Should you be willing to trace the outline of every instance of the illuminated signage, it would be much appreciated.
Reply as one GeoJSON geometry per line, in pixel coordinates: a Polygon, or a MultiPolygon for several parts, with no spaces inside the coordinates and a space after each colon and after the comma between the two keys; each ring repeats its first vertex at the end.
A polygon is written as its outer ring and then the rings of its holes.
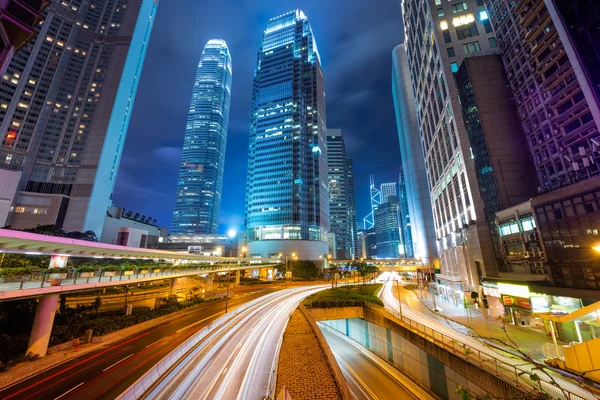
{"type": "Polygon", "coordinates": [[[525,298],[529,298],[530,294],[528,286],[503,283],[498,283],[498,289],[500,293],[504,295],[508,295],[525,298]]]}

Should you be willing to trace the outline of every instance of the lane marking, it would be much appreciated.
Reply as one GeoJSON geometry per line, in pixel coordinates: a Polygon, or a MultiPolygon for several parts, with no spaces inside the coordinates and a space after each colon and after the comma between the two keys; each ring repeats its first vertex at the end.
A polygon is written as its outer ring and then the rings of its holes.
{"type": "Polygon", "coordinates": [[[341,362],[348,371],[352,374],[355,379],[359,384],[359,388],[362,389],[366,389],[368,393],[374,400],[378,400],[378,398],[375,394],[369,387],[360,377],[337,353],[332,350],[332,352],[336,359],[341,362]]]}
{"type": "Polygon", "coordinates": [[[73,391],[84,384],[86,382],[83,382],[79,384],[66,392],[59,396],[54,399],[55,400],[57,400],[65,396],[73,391]]]}
{"type": "Polygon", "coordinates": [[[168,338],[170,336],[165,336],[167,337],[164,337],[150,344],[145,347],[146,348],[150,347],[168,338]]]}
{"type": "Polygon", "coordinates": [[[117,365],[129,358],[133,356],[135,354],[133,353],[116,362],[108,367],[104,369],[103,368],[103,373],[104,372],[117,365]]]}
{"type": "Polygon", "coordinates": [[[224,311],[220,311],[220,312],[208,317],[194,323],[178,330],[176,331],[175,332],[175,333],[179,333],[189,328],[199,324],[203,322],[221,314],[224,314],[224,311]]]}

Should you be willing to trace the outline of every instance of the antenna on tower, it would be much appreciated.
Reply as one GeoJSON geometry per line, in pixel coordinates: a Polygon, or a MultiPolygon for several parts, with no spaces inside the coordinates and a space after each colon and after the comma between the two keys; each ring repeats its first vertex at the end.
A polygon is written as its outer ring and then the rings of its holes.
{"type": "Polygon", "coordinates": [[[371,211],[363,220],[364,230],[372,229],[375,225],[374,216],[375,211],[381,203],[381,191],[375,187],[374,175],[370,175],[370,193],[371,207],[371,211]]]}

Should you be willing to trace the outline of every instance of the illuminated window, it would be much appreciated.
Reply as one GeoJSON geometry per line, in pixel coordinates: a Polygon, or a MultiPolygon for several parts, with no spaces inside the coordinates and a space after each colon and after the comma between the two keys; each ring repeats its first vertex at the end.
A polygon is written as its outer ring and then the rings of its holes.
{"type": "Polygon", "coordinates": [[[467,14],[465,15],[461,15],[463,16],[453,18],[453,25],[456,27],[466,25],[471,23],[475,21],[474,15],[472,14],[467,14]]]}
{"type": "Polygon", "coordinates": [[[489,19],[488,14],[486,10],[483,10],[479,12],[479,17],[480,21],[483,21],[489,19]]]}
{"type": "Polygon", "coordinates": [[[28,107],[28,105],[24,103],[20,102],[18,104],[19,107],[27,109],[28,107]]]}
{"type": "Polygon", "coordinates": [[[456,73],[458,70],[458,64],[455,62],[454,62],[450,64],[452,73],[456,73]]]}
{"type": "Polygon", "coordinates": [[[448,30],[448,25],[447,21],[441,21],[440,23],[440,27],[443,31],[448,30]]]}

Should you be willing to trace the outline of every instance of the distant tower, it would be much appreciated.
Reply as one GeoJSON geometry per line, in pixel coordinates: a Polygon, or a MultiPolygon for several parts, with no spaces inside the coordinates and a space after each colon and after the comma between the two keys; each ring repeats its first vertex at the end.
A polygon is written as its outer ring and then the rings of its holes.
{"type": "Polygon", "coordinates": [[[370,175],[370,198],[371,210],[369,214],[365,218],[364,216],[363,222],[364,230],[368,230],[374,228],[375,225],[374,214],[375,211],[380,204],[382,204],[382,200],[381,191],[375,187],[374,175],[370,175]]]}
{"type": "Polygon", "coordinates": [[[265,30],[255,72],[249,146],[246,199],[246,224],[249,256],[271,256],[281,254],[288,256],[295,252],[298,258],[316,260],[328,252],[327,235],[329,228],[329,199],[327,187],[327,163],[325,89],[323,73],[315,39],[308,19],[302,11],[296,10],[271,19],[265,30]]]}
{"type": "Polygon", "coordinates": [[[385,183],[381,184],[381,203],[383,204],[387,202],[392,196],[397,198],[398,197],[398,193],[397,186],[396,182],[392,182],[388,183],[385,183]]]}
{"type": "Polygon", "coordinates": [[[341,129],[328,129],[327,134],[328,176],[330,216],[330,231],[335,234],[337,247],[337,254],[334,256],[338,259],[350,259],[354,258],[355,250],[355,227],[356,223],[354,197],[354,187],[352,167],[352,160],[346,156],[346,150],[344,140],[341,129]]]}
{"type": "Polygon", "coordinates": [[[232,60],[226,43],[222,40],[210,40],[204,48],[197,70],[187,122],[179,174],[171,233],[176,234],[216,234],[218,229],[229,116],[232,79],[232,60]]]}

